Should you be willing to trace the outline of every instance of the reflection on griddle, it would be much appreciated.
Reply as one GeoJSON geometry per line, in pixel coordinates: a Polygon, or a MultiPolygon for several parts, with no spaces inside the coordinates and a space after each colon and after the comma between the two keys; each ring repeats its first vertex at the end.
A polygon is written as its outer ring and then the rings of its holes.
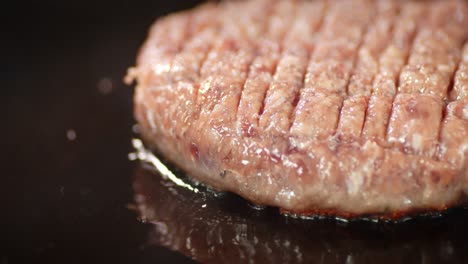
{"type": "Polygon", "coordinates": [[[297,219],[280,215],[275,208],[258,209],[235,195],[227,193],[215,193],[201,186],[197,186],[200,192],[196,193],[172,183],[146,164],[141,162],[134,173],[134,185],[136,207],[142,221],[154,224],[148,240],[151,244],[162,245],[204,263],[468,263],[468,245],[466,238],[468,227],[465,223],[468,219],[468,210],[460,208],[451,210],[444,215],[436,217],[420,217],[401,223],[394,223],[363,220],[354,220],[347,223],[328,218],[311,220],[297,219]]]}

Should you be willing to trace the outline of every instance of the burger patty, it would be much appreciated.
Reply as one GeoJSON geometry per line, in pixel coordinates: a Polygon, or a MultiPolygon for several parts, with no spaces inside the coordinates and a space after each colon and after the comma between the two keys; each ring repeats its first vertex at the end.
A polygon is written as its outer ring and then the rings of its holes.
{"type": "Polygon", "coordinates": [[[457,204],[468,190],[468,1],[368,1],[364,0],[320,1],[290,1],[254,0],[208,3],[191,10],[169,15],[155,22],[139,54],[136,66],[129,69],[127,81],[137,80],[135,95],[135,116],[141,128],[142,137],[163,156],[180,167],[191,177],[218,190],[234,192],[257,204],[275,206],[291,213],[312,214],[360,215],[365,214],[401,215],[407,212],[443,209],[457,204]]]}

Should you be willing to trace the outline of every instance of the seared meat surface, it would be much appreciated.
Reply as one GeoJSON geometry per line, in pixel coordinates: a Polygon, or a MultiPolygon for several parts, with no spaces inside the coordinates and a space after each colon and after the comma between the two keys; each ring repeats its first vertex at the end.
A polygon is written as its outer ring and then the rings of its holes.
{"type": "Polygon", "coordinates": [[[411,211],[442,209],[457,204],[468,189],[468,2],[463,0],[433,1],[375,1],[367,0],[335,1],[289,1],[256,0],[209,3],[191,10],[170,15],[160,19],[152,26],[149,36],[139,54],[136,67],[129,69],[128,80],[137,79],[135,98],[135,116],[142,129],[143,139],[197,180],[220,190],[232,191],[255,203],[280,207],[286,211],[302,214],[325,213],[346,215],[403,213],[411,211]]]}

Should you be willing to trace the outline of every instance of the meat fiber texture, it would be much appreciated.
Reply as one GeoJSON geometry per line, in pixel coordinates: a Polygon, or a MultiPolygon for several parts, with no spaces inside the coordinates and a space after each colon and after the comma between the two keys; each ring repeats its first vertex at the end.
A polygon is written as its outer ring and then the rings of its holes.
{"type": "Polygon", "coordinates": [[[137,80],[134,99],[136,119],[141,127],[142,137],[162,155],[185,171],[191,177],[218,190],[234,192],[256,204],[279,207],[285,212],[300,214],[362,215],[369,214],[394,216],[416,211],[441,210],[459,203],[468,189],[468,1],[368,1],[364,0],[322,1],[288,1],[254,0],[208,3],[191,10],[172,14],[157,20],[152,27],[138,57],[136,66],[129,69],[127,81],[137,80]]]}

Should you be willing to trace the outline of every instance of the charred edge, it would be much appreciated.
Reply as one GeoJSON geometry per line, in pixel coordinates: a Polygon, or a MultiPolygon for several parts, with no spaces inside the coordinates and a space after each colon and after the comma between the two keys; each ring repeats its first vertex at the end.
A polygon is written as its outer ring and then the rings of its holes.
{"type": "Polygon", "coordinates": [[[422,209],[414,208],[416,209],[401,210],[392,212],[368,213],[364,214],[352,213],[335,209],[312,209],[304,211],[292,211],[280,208],[280,214],[294,218],[311,219],[333,219],[339,221],[349,222],[349,221],[372,220],[393,223],[401,223],[415,218],[422,217],[434,218],[443,216],[448,213],[449,209],[459,205],[457,203],[439,207],[431,207],[422,209]]]}
{"type": "MultiPolygon", "coordinates": [[[[372,87],[368,98],[366,98],[366,102],[367,104],[365,109],[364,116],[361,128],[360,134],[360,138],[362,138],[363,131],[366,123],[369,109],[369,103],[374,93],[375,88],[374,85],[375,77],[380,74],[381,70],[380,69],[380,61],[382,54],[389,46],[392,42],[391,38],[390,40],[385,47],[378,51],[378,60],[377,60],[379,71],[373,76],[372,77],[371,84],[372,82],[372,87]]],[[[396,14],[393,16],[392,21],[390,27],[390,33],[392,37],[394,34],[396,21],[397,21],[401,14],[401,6],[398,4],[396,4],[396,14]]]]}
{"type": "MultiPolygon", "coordinates": [[[[258,42],[254,44],[254,46],[255,54],[252,59],[247,69],[248,72],[246,77],[241,88],[241,91],[239,99],[237,104],[236,111],[235,115],[237,120],[239,121],[239,117],[238,114],[241,100],[242,100],[247,82],[251,76],[254,72],[253,63],[262,55],[258,55],[258,47],[259,43],[258,42]]],[[[265,17],[269,19],[264,19],[264,22],[262,26],[262,29],[259,35],[263,35],[266,31],[268,29],[269,21],[271,19],[273,10],[272,5],[268,5],[267,8],[266,12],[265,17]]]]}
{"type": "MultiPolygon", "coordinates": [[[[395,93],[392,98],[391,108],[390,111],[389,115],[387,119],[385,131],[385,136],[384,138],[388,144],[388,137],[391,118],[393,114],[395,100],[399,92],[400,88],[400,83],[401,75],[403,70],[408,64],[410,57],[413,52],[415,41],[416,40],[419,33],[420,33],[421,21],[424,16],[425,11],[420,13],[424,13],[423,14],[419,14],[415,17],[416,23],[416,28],[412,34],[411,37],[411,43],[405,54],[405,60],[404,64],[400,69],[395,81],[395,89],[396,89],[395,93]]],[[[427,10],[425,7],[423,11],[427,10]]]]}
{"type": "MultiPolygon", "coordinates": [[[[275,61],[275,65],[274,67],[275,69],[272,74],[272,80],[267,88],[263,97],[262,103],[258,113],[258,118],[260,121],[260,119],[264,112],[265,108],[266,101],[268,93],[270,90],[274,82],[276,73],[277,73],[280,61],[283,59],[283,55],[284,43],[287,35],[285,31],[278,41],[279,45],[279,56],[277,60],[275,61]]],[[[291,27],[290,26],[293,21],[288,21],[288,27],[291,27]]],[[[275,9],[277,8],[278,2],[276,2],[275,9]]],[[[295,5],[295,10],[297,10],[297,5],[295,5]]],[[[272,14],[271,18],[274,16],[272,14]]]]}
{"type": "MultiPolygon", "coordinates": [[[[309,63],[310,65],[312,59],[312,55],[318,43],[314,43],[313,48],[313,50],[308,50],[306,66],[306,68],[303,74],[302,79],[301,86],[297,91],[294,97],[294,99],[292,103],[292,111],[289,118],[290,118],[290,125],[288,130],[290,134],[290,132],[293,126],[297,110],[297,106],[300,100],[301,95],[303,90],[305,87],[305,82],[307,75],[309,72],[309,63]]],[[[323,6],[321,12],[320,11],[321,16],[317,24],[314,29],[314,34],[318,33],[320,38],[323,31],[323,27],[325,18],[328,14],[327,13],[329,9],[329,2],[325,1],[323,6]]]]}

